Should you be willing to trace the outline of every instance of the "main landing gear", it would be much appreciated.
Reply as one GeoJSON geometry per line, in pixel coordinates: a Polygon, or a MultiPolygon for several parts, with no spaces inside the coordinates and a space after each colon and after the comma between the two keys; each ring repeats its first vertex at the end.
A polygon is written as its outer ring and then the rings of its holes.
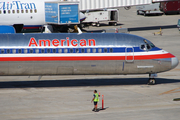
{"type": "Polygon", "coordinates": [[[148,86],[149,85],[155,85],[156,84],[155,77],[157,77],[157,74],[149,74],[148,86]]]}

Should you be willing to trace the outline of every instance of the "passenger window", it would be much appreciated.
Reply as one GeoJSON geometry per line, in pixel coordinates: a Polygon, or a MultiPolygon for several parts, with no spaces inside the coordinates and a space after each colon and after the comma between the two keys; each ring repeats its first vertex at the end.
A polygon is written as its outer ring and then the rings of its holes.
{"type": "Polygon", "coordinates": [[[113,48],[110,48],[110,52],[112,53],[113,52],[113,48]]]}
{"type": "Polygon", "coordinates": [[[1,49],[1,54],[4,54],[4,49],[1,49]]]}
{"type": "Polygon", "coordinates": [[[71,53],[73,53],[73,49],[71,47],[70,52],[71,53]]]}
{"type": "Polygon", "coordinates": [[[47,53],[50,53],[50,49],[47,49],[47,53]]]}
{"type": "Polygon", "coordinates": [[[56,53],[56,49],[53,49],[53,53],[56,53]]]}
{"type": "Polygon", "coordinates": [[[6,10],[4,10],[3,13],[6,14],[6,10]]]}
{"type": "Polygon", "coordinates": [[[21,13],[24,13],[24,10],[21,10],[21,13]]]}
{"type": "Polygon", "coordinates": [[[18,53],[22,53],[22,50],[20,49],[18,49],[18,53]]]}
{"type": "Polygon", "coordinates": [[[10,49],[7,49],[7,54],[11,53],[10,52],[10,49]]]}
{"type": "Polygon", "coordinates": [[[96,48],[93,48],[93,53],[96,53],[96,48]]]}
{"type": "Polygon", "coordinates": [[[9,9],[8,11],[9,15],[11,12],[9,9]]]}
{"type": "Polygon", "coordinates": [[[30,53],[33,53],[33,49],[30,49],[30,53]]]}
{"type": "Polygon", "coordinates": [[[107,53],[107,48],[104,48],[104,53],[107,53]]]}
{"type": "Polygon", "coordinates": [[[100,49],[99,47],[98,52],[101,53],[102,51],[101,47],[100,49]]]}
{"type": "Polygon", "coordinates": [[[1,15],[1,11],[0,9],[0,13],[1,15]]]}
{"type": "Polygon", "coordinates": [[[19,13],[19,10],[17,10],[17,13],[19,13]]]}
{"type": "Polygon", "coordinates": [[[13,54],[17,53],[16,52],[16,49],[13,49],[13,54]]]}
{"type": "Polygon", "coordinates": [[[31,9],[30,12],[31,13],[34,11],[31,9]]]}
{"type": "Polygon", "coordinates": [[[67,53],[69,51],[66,49],[64,49],[64,53],[67,53]]]}
{"type": "Polygon", "coordinates": [[[39,53],[39,49],[34,50],[37,52],[35,53],[39,53]]]}
{"type": "Polygon", "coordinates": [[[45,53],[45,50],[43,49],[41,49],[41,53],[45,53]]]}
{"type": "Polygon", "coordinates": [[[83,49],[82,47],[81,52],[84,53],[85,51],[84,47],[83,49]]]}
{"type": "Polygon", "coordinates": [[[37,9],[35,9],[34,12],[37,13],[37,9]]]}
{"type": "Polygon", "coordinates": [[[91,51],[89,47],[87,50],[87,53],[90,53],[91,51]]]}
{"type": "Polygon", "coordinates": [[[24,53],[27,53],[27,49],[24,49],[24,53]]]}
{"type": "Polygon", "coordinates": [[[28,10],[26,10],[26,13],[28,13],[28,10]]]}
{"type": "Polygon", "coordinates": [[[15,13],[15,10],[12,10],[12,13],[15,13]]]}
{"type": "Polygon", "coordinates": [[[77,47],[76,49],[76,53],[79,53],[79,49],[77,47]]]}
{"type": "Polygon", "coordinates": [[[61,53],[62,53],[62,49],[59,49],[58,52],[61,53]]]}

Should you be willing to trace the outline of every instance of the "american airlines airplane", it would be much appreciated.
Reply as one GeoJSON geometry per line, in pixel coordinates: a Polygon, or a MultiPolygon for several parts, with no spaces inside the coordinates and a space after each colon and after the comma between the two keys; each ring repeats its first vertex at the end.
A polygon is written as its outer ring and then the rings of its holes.
{"type": "MultiPolygon", "coordinates": [[[[45,6],[44,6],[46,1],[59,1],[57,0],[0,0],[0,25],[13,25],[17,32],[25,31],[23,32],[32,31],[41,31],[43,27],[44,24],[46,24],[45,21],[45,6]]],[[[80,12],[80,21],[82,21],[86,18],[84,14],[80,12]]],[[[59,27],[58,25],[57,27],[59,27]]]]}
{"type": "Polygon", "coordinates": [[[178,65],[179,61],[175,56],[170,53],[155,46],[153,43],[146,39],[141,37],[129,34],[119,33],[85,33],[81,34],[69,33],[61,34],[63,33],[41,34],[23,34],[0,34],[0,75],[4,76],[7,75],[28,76],[35,75],[43,76],[44,75],[117,75],[140,74],[149,74],[149,79],[148,84],[155,84],[155,80],[154,76],[158,73],[163,72],[170,70],[174,68],[178,65]]]}

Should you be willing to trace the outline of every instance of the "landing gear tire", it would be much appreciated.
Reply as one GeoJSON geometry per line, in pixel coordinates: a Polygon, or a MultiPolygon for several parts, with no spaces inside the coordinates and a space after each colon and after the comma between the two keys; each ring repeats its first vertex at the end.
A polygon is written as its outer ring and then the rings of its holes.
{"type": "Polygon", "coordinates": [[[116,21],[115,23],[113,23],[114,26],[118,26],[117,25],[116,21]]]}
{"type": "Polygon", "coordinates": [[[81,23],[80,26],[82,28],[86,27],[85,26],[85,24],[81,23]]]}
{"type": "Polygon", "coordinates": [[[148,85],[155,85],[156,82],[154,78],[150,78],[148,82],[148,85]]]}
{"type": "Polygon", "coordinates": [[[146,16],[146,12],[145,11],[143,15],[146,16]]]}
{"type": "Polygon", "coordinates": [[[100,23],[97,23],[96,26],[99,27],[100,27],[100,23]]]}
{"type": "Polygon", "coordinates": [[[139,15],[139,11],[137,11],[137,15],[139,15]]]}

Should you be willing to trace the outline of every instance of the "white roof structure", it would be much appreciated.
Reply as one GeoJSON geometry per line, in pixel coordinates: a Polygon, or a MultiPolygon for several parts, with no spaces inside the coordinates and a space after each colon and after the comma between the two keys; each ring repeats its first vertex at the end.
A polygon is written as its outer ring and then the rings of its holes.
{"type": "Polygon", "coordinates": [[[79,2],[80,11],[93,10],[108,8],[116,8],[118,7],[133,6],[147,4],[151,4],[153,2],[172,1],[170,0],[59,0],[62,1],[75,2],[79,2]]]}

